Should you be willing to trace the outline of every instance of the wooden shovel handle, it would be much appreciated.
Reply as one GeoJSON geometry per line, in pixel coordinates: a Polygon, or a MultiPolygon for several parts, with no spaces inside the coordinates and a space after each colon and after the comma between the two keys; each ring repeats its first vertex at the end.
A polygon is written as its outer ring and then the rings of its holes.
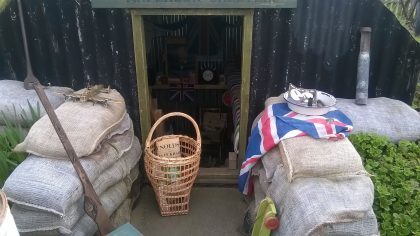
{"type": "Polygon", "coordinates": [[[84,207],[85,211],[96,223],[99,229],[100,235],[105,235],[112,231],[113,227],[105,210],[102,205],[98,196],[94,189],[92,184],[89,179],[85,171],[78,158],[76,153],[67,136],[51,104],[48,99],[42,86],[38,81],[37,81],[32,84],[53,126],[59,138],[62,143],[67,154],[82,184],[84,192],[84,207]]]}

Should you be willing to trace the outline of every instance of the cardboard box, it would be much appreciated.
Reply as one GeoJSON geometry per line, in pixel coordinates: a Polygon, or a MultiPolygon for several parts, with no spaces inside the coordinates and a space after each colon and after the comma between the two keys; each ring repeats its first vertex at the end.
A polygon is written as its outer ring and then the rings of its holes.
{"type": "Polygon", "coordinates": [[[225,113],[213,112],[205,112],[203,116],[202,133],[204,138],[206,138],[210,141],[215,142],[220,142],[220,135],[223,130],[226,126],[227,118],[227,114],[225,113]]]}
{"type": "Polygon", "coordinates": [[[228,163],[228,169],[234,170],[237,169],[237,154],[234,152],[229,152],[228,163]]]}

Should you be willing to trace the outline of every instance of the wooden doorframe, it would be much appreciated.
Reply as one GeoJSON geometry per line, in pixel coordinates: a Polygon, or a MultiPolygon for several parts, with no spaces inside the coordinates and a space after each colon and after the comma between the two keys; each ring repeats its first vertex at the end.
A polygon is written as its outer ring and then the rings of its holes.
{"type": "Polygon", "coordinates": [[[183,15],[206,16],[212,16],[216,15],[223,16],[233,15],[238,16],[243,16],[242,58],[241,69],[241,78],[240,117],[239,150],[238,167],[243,162],[247,143],[247,137],[249,109],[250,80],[251,74],[251,59],[252,45],[253,19],[254,9],[133,9],[131,11],[135,59],[137,83],[137,88],[139,104],[140,120],[142,141],[143,145],[151,127],[150,107],[149,98],[149,89],[147,69],[146,49],[145,40],[143,16],[152,15],[183,15]]]}

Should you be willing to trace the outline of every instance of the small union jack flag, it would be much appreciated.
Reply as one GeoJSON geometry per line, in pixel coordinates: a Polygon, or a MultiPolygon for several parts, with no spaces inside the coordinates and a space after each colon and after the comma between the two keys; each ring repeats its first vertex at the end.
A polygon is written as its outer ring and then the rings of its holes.
{"type": "Polygon", "coordinates": [[[241,167],[239,179],[239,189],[242,193],[247,195],[251,193],[253,189],[250,172],[251,169],[263,155],[280,142],[280,140],[307,135],[317,139],[321,138],[326,139],[341,139],[347,136],[351,132],[353,128],[351,120],[343,113],[333,107],[327,114],[320,116],[311,116],[299,114],[290,110],[286,103],[278,103],[269,106],[265,109],[262,116],[258,122],[258,124],[251,132],[245,156],[246,158],[241,167]]]}
{"type": "Polygon", "coordinates": [[[179,101],[183,102],[182,101],[190,100],[188,101],[194,102],[194,93],[195,93],[193,89],[182,84],[174,90],[171,90],[172,93],[170,98],[169,98],[172,102],[176,97],[179,101]]]}

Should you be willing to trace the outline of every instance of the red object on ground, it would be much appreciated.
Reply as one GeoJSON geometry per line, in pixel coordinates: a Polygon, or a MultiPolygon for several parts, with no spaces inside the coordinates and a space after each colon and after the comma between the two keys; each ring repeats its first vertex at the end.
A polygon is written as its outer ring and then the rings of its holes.
{"type": "Polygon", "coordinates": [[[277,229],[279,227],[280,223],[279,219],[276,217],[269,217],[264,220],[264,224],[268,229],[273,230],[277,229]]]}

